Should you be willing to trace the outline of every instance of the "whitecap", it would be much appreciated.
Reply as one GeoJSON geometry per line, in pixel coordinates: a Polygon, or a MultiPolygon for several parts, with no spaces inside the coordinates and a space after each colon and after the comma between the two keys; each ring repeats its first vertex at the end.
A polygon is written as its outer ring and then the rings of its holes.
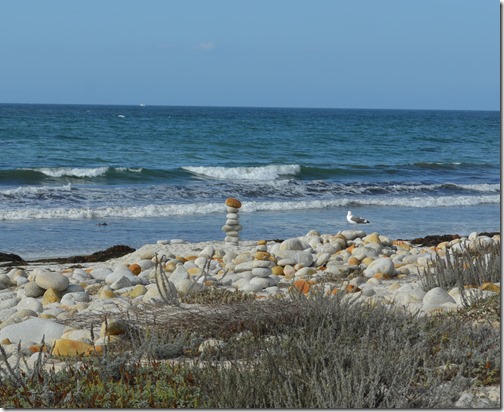
{"type": "Polygon", "coordinates": [[[96,177],[106,174],[110,167],[84,168],[60,167],[56,167],[54,168],[40,168],[30,169],[39,172],[47,176],[52,177],[60,178],[61,177],[96,177]]]}
{"type": "Polygon", "coordinates": [[[186,166],[181,168],[197,175],[219,179],[236,180],[254,180],[269,181],[277,179],[282,176],[296,175],[300,173],[301,169],[300,165],[295,164],[291,165],[273,165],[246,167],[230,167],[208,166],[186,166]]]}

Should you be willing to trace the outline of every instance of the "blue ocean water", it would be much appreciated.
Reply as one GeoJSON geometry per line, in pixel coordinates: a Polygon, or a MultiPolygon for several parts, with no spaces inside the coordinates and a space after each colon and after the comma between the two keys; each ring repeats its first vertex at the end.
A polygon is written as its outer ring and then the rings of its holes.
{"type": "Polygon", "coordinates": [[[181,238],[190,241],[224,240],[221,228],[225,221],[224,200],[235,196],[244,203],[240,215],[242,240],[279,239],[302,235],[312,229],[331,234],[350,227],[346,219],[347,209],[372,221],[363,230],[404,239],[436,234],[500,231],[500,113],[496,111],[448,111],[200,107],[55,105],[22,105],[0,104],[0,251],[18,254],[27,259],[90,253],[118,244],[126,244],[135,248],[162,239],[181,238]]]}

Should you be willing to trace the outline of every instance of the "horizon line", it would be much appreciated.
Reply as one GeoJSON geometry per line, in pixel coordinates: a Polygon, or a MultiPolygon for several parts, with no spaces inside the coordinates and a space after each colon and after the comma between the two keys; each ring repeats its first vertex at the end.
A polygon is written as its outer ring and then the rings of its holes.
{"type": "Polygon", "coordinates": [[[0,105],[32,105],[87,106],[116,106],[139,107],[189,107],[212,108],[232,108],[265,109],[305,109],[328,110],[396,110],[419,111],[491,111],[500,112],[502,108],[494,109],[451,109],[429,108],[398,108],[390,107],[386,108],[366,107],[341,107],[301,106],[277,106],[233,105],[212,105],[190,104],[183,105],[181,104],[151,104],[139,103],[135,104],[129,103],[51,103],[15,102],[0,102],[0,105]]]}

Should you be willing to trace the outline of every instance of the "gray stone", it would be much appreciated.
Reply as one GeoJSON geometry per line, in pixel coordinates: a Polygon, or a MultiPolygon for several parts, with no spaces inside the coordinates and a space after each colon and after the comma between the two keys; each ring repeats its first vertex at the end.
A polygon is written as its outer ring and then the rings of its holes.
{"type": "Polygon", "coordinates": [[[34,298],[42,296],[44,294],[45,290],[39,286],[33,281],[26,283],[24,288],[25,290],[25,296],[28,297],[32,297],[34,298]]]}
{"type": "Polygon", "coordinates": [[[11,279],[9,278],[7,274],[0,274],[0,290],[7,289],[11,286],[15,284],[16,283],[12,283],[11,279]]]}

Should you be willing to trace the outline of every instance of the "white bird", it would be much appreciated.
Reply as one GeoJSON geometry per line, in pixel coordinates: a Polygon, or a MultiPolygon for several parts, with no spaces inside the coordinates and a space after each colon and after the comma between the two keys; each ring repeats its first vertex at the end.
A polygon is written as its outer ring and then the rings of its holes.
{"type": "Polygon", "coordinates": [[[348,211],[347,216],[347,220],[349,223],[356,224],[365,224],[370,223],[369,221],[361,217],[352,215],[351,211],[348,211]]]}

